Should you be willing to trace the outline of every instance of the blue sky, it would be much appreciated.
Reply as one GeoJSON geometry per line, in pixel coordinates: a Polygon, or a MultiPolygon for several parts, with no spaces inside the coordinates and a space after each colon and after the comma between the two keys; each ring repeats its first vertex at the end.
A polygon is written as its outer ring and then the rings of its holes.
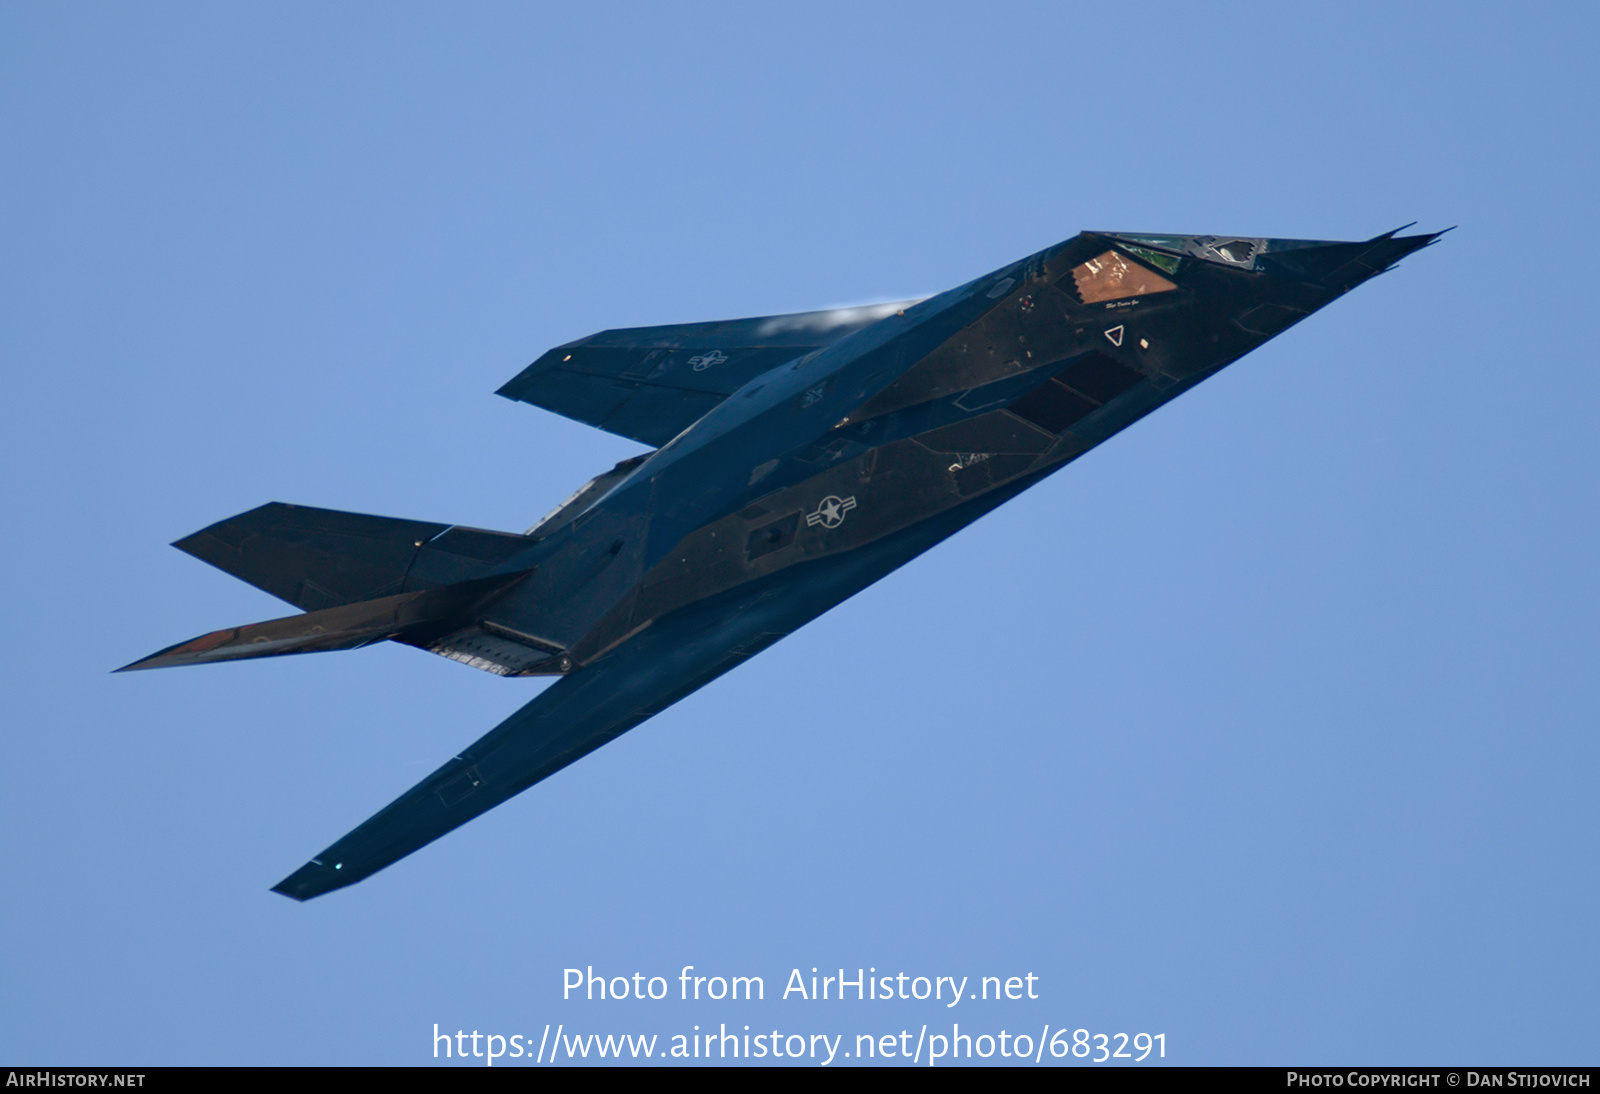
{"type": "Polygon", "coordinates": [[[1162,1033],[1175,1063],[1596,1063],[1600,1001],[1596,577],[1595,165],[1595,11],[1584,5],[355,5],[10,4],[0,7],[0,310],[4,744],[12,788],[0,798],[0,1058],[33,1064],[433,1063],[432,1031],[688,1034],[696,1024],[836,1035],[1052,1029],[1162,1033]],[[165,544],[268,499],[519,531],[635,445],[492,394],[544,348],[605,328],[762,314],[934,293],[1088,228],[1360,239],[1411,221],[1459,229],[695,696],[499,809],[367,882],[302,907],[267,889],[535,694],[541,683],[499,679],[403,647],[118,676],[112,668],[197,633],[282,614],[279,603],[165,544]],[[794,968],[1037,978],[1037,1001],[822,1003],[777,998],[794,968]],[[668,1001],[562,1001],[563,968],[668,978],[668,1001]],[[676,1001],[682,966],[766,980],[759,1004],[676,1001]]]}

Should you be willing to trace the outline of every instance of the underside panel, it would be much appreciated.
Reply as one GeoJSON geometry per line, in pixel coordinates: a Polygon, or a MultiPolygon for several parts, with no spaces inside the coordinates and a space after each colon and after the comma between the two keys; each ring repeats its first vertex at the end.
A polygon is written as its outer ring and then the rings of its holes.
{"type": "Polygon", "coordinates": [[[867,547],[816,562],[703,602],[662,620],[599,661],[565,677],[416,786],[274,887],[274,891],[302,901],[362,880],[562,769],[735,667],[780,638],[879,579],[1048,474],[1053,467],[1025,477],[867,547]]]}

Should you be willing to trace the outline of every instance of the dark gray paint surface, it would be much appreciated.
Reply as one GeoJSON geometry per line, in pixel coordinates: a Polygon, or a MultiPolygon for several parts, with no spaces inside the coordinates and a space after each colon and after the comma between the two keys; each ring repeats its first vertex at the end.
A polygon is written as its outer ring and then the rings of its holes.
{"type": "Polygon", "coordinates": [[[306,615],[212,633],[127,666],[146,668],[341,648],[392,638],[501,675],[560,675],[563,679],[275,888],[303,900],[361,880],[585,755],[729,670],[1437,236],[1387,234],[1360,243],[1087,233],[923,302],[602,333],[549,351],[500,392],[661,448],[604,473],[524,535],[272,504],[216,524],[177,543],[184,550],[306,610],[306,615]],[[1105,263],[1158,290],[1136,294],[1105,287],[1105,263]]]}

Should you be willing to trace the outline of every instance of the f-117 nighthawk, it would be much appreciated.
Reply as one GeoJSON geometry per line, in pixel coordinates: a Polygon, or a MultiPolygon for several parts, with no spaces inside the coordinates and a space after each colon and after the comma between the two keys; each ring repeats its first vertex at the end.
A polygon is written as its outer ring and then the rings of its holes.
{"type": "Polygon", "coordinates": [[[358,647],[391,639],[500,675],[562,677],[520,710],[274,887],[301,901],[362,880],[614,739],[890,572],[1442,233],[1399,236],[1398,229],[1363,242],[1088,232],[926,300],[737,320],[605,331],[548,351],[498,392],[651,446],[590,481],[524,535],[272,503],[205,528],[175,546],[302,609],[292,617],[209,633],[127,666],[139,669],[358,647]]]}

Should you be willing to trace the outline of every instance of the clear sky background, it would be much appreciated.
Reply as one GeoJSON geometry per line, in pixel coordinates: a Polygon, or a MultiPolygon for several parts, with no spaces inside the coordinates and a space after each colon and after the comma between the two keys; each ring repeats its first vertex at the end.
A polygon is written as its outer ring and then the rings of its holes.
{"type": "Polygon", "coordinates": [[[1587,4],[95,5],[0,5],[0,565],[4,772],[0,811],[0,1060],[27,1064],[432,1063],[432,1031],[689,1034],[693,1026],[828,1035],[909,1031],[1162,1033],[1176,1063],[1596,1063],[1600,1053],[1600,634],[1597,625],[1596,8],[1587,4]],[[268,888],[533,696],[542,682],[500,679],[402,646],[113,677],[111,669],[203,631],[283,615],[286,606],[166,544],[268,499],[519,531],[636,445],[492,394],[545,348],[603,328],[723,318],[932,294],[1087,229],[1357,239],[1410,222],[1457,230],[698,694],[532,790],[358,886],[300,906],[268,888]],[[971,977],[1036,974],[1038,1000],[938,1004],[779,1000],[792,968],[971,977]],[[762,975],[761,1003],[561,1001],[563,968],[619,975],[762,975]]]}

